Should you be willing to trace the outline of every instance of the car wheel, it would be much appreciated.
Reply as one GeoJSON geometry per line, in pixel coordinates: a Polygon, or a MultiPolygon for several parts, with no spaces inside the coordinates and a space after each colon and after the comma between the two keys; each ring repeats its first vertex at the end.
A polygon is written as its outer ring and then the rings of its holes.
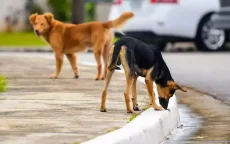
{"type": "Polygon", "coordinates": [[[198,49],[202,51],[220,51],[224,49],[224,45],[226,40],[226,35],[224,30],[217,29],[213,28],[213,27],[210,20],[210,16],[207,16],[200,22],[197,33],[195,40],[195,43],[198,49]]]}

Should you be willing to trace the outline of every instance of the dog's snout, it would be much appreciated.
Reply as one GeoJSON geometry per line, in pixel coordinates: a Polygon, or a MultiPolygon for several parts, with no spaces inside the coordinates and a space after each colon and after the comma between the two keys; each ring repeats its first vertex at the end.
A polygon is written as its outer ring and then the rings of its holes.
{"type": "Polygon", "coordinates": [[[159,102],[161,106],[165,109],[169,108],[168,107],[168,105],[169,101],[164,98],[159,98],[159,102]]]}
{"type": "Polygon", "coordinates": [[[36,35],[39,36],[40,36],[40,34],[39,30],[35,30],[36,35]]]}

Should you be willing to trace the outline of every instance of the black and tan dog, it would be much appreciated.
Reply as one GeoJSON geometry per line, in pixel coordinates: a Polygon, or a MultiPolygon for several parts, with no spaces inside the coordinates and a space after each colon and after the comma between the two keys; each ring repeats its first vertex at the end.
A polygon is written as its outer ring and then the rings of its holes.
{"type": "Polygon", "coordinates": [[[159,50],[153,46],[146,44],[141,41],[134,38],[128,37],[122,37],[111,47],[110,51],[108,67],[108,72],[106,76],[105,82],[105,86],[102,93],[101,103],[101,107],[100,112],[106,112],[106,107],[105,105],[108,86],[110,82],[112,76],[114,72],[118,65],[122,64],[125,72],[126,78],[126,89],[124,93],[127,111],[128,113],[132,113],[139,110],[137,102],[136,87],[136,83],[138,76],[145,77],[145,81],[148,91],[150,103],[154,109],[158,110],[167,109],[169,100],[174,94],[176,90],[180,90],[186,92],[185,90],[175,83],[165,62],[159,50]],[[155,96],[153,90],[153,80],[156,84],[159,97],[159,101],[162,106],[158,106],[155,102],[155,96]],[[129,102],[131,101],[129,96],[130,90],[130,86],[132,90],[132,95],[133,109],[131,109],[129,102]]]}

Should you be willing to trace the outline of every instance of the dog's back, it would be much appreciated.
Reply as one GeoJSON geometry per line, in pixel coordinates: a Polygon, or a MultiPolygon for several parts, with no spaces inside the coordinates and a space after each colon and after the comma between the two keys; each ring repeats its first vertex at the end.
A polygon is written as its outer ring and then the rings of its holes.
{"type": "Polygon", "coordinates": [[[125,36],[121,38],[114,44],[114,48],[112,56],[112,60],[110,64],[109,65],[109,69],[114,69],[117,62],[122,45],[123,47],[124,45],[127,49],[127,52],[130,53],[130,54],[126,56],[127,61],[129,62],[133,61],[130,59],[133,59],[138,66],[143,69],[148,69],[152,67],[156,61],[160,59],[161,54],[159,50],[155,47],[151,45],[149,45],[137,39],[130,37],[125,36]]]}

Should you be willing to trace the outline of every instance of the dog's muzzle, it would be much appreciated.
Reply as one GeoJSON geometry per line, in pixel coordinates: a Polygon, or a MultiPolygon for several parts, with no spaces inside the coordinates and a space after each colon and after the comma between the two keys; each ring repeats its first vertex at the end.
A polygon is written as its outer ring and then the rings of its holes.
{"type": "Polygon", "coordinates": [[[40,36],[41,35],[39,31],[37,30],[34,31],[37,36],[40,36]]]}
{"type": "Polygon", "coordinates": [[[169,101],[170,100],[168,100],[164,98],[160,98],[159,96],[159,102],[161,106],[165,109],[167,109],[169,101]]]}

